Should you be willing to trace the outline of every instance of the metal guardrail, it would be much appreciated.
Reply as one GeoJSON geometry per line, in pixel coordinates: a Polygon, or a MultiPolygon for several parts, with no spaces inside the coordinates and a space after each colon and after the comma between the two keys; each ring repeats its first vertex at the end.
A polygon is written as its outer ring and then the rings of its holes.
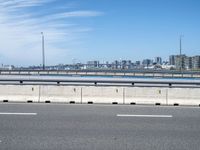
{"type": "Polygon", "coordinates": [[[173,85],[188,85],[199,86],[200,84],[200,80],[196,80],[172,79],[151,79],[145,78],[147,79],[127,78],[112,78],[94,77],[96,78],[88,77],[69,77],[63,76],[65,77],[59,76],[36,76],[28,75],[30,76],[11,75],[1,75],[0,77],[0,81],[3,82],[14,82],[22,84],[25,83],[39,83],[37,84],[44,83],[54,83],[58,84],[65,83],[89,83],[94,85],[103,84],[126,84],[134,86],[136,84],[145,84],[150,85],[148,84],[163,85],[167,85],[170,87],[173,85]]]}
{"type": "Polygon", "coordinates": [[[83,70],[0,70],[0,75],[75,75],[94,76],[98,75],[103,76],[135,76],[144,77],[142,76],[149,77],[161,77],[182,78],[200,78],[200,72],[188,71],[178,71],[172,70],[174,71],[164,70],[147,70],[149,69],[143,70],[110,70],[96,69],[92,70],[87,69],[83,70]]]}

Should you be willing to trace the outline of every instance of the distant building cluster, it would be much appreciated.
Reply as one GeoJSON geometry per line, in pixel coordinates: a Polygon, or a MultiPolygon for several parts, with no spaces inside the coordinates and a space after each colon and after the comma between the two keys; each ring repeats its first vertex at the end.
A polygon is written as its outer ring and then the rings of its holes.
{"type": "MultiPolygon", "coordinates": [[[[97,60],[89,61],[85,63],[80,63],[66,64],[62,64],[51,66],[46,66],[45,69],[48,70],[63,70],[92,69],[121,69],[125,70],[138,69],[147,69],[162,70],[160,69],[167,70],[193,70],[197,71],[200,70],[200,55],[196,56],[187,56],[183,54],[184,55],[173,55],[169,56],[169,60],[167,61],[163,61],[161,57],[156,57],[153,59],[144,59],[141,61],[138,60],[133,62],[134,61],[128,60],[116,60],[112,62],[107,61],[105,62],[101,62],[97,60]]],[[[35,70],[39,70],[43,69],[41,65],[40,66],[20,67],[15,67],[12,65],[5,65],[1,64],[0,70],[28,69],[35,70]]]]}
{"type": "Polygon", "coordinates": [[[198,56],[194,56],[178,55],[172,55],[170,56],[169,57],[169,61],[170,65],[176,66],[175,67],[176,69],[189,70],[199,70],[200,68],[200,58],[199,54],[198,56]]]}
{"type": "Polygon", "coordinates": [[[149,59],[145,59],[142,61],[136,61],[134,62],[130,60],[116,60],[112,62],[108,62],[108,61],[104,63],[100,63],[99,61],[88,61],[84,67],[86,67],[83,69],[95,69],[99,68],[108,69],[141,69],[150,68],[148,69],[153,68],[163,68],[160,66],[164,64],[167,62],[162,62],[162,58],[160,57],[155,57],[155,59],[153,60],[149,59]]]}
{"type": "Polygon", "coordinates": [[[110,62],[102,63],[98,62],[100,61],[88,61],[86,65],[85,64],[84,69],[106,68],[111,69],[159,69],[178,70],[200,70],[200,56],[195,56],[177,55],[173,55],[169,56],[169,61],[163,61],[161,57],[156,57],[153,59],[145,59],[141,61],[137,61],[133,62],[130,60],[114,60],[116,61],[109,63],[110,62]]]}
{"type": "Polygon", "coordinates": [[[1,64],[0,69],[1,70],[13,70],[15,67],[12,65],[7,65],[1,64]]]}

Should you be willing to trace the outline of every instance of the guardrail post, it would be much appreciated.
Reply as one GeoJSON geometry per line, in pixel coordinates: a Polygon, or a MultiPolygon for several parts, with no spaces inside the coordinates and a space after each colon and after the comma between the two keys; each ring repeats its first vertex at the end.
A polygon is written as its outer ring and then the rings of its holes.
{"type": "Polygon", "coordinates": [[[169,84],[169,88],[171,88],[172,84],[170,82],[169,84]]]}

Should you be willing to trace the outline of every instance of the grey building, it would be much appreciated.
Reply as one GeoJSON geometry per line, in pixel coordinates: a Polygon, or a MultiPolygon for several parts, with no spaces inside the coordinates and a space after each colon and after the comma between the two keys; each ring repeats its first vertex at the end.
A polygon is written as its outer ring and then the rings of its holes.
{"type": "Polygon", "coordinates": [[[146,67],[150,67],[148,66],[152,65],[153,61],[150,59],[144,59],[142,62],[142,64],[146,67]]]}
{"type": "Polygon", "coordinates": [[[181,70],[181,69],[184,70],[188,70],[195,69],[193,70],[200,69],[200,56],[194,56],[190,57],[185,55],[172,55],[173,57],[171,57],[171,61],[173,65],[173,58],[174,56],[175,63],[176,69],[181,70]]]}
{"type": "Polygon", "coordinates": [[[133,66],[133,62],[132,64],[131,60],[123,60],[122,59],[121,64],[122,69],[131,69],[133,66]]]}
{"type": "Polygon", "coordinates": [[[119,69],[121,64],[120,63],[119,61],[115,60],[112,64],[112,68],[115,69],[119,69]]]}
{"type": "Polygon", "coordinates": [[[187,70],[191,70],[192,68],[192,57],[186,57],[185,60],[185,69],[187,70]]]}
{"type": "Polygon", "coordinates": [[[135,64],[136,66],[140,66],[141,64],[141,62],[140,61],[136,61],[135,64]]]}
{"type": "Polygon", "coordinates": [[[160,57],[155,57],[154,63],[161,65],[162,65],[162,58],[160,57]]]}
{"type": "Polygon", "coordinates": [[[169,58],[169,64],[171,65],[175,65],[175,59],[176,55],[170,55],[169,58]]]}
{"type": "Polygon", "coordinates": [[[192,69],[200,69],[200,56],[193,56],[192,59],[192,69]]]}
{"type": "Polygon", "coordinates": [[[99,61],[88,61],[87,64],[87,68],[98,68],[99,66],[99,61]]]}
{"type": "Polygon", "coordinates": [[[187,56],[183,54],[184,55],[176,55],[175,58],[175,63],[176,69],[181,70],[185,70],[186,68],[186,64],[187,56]]]}

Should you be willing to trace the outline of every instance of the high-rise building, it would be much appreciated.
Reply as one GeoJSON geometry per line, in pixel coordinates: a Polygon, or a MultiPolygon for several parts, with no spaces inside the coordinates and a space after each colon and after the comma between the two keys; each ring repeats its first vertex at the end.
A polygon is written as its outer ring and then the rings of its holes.
{"type": "Polygon", "coordinates": [[[135,64],[136,66],[140,66],[141,64],[141,62],[140,61],[136,61],[135,64]]]}
{"type": "Polygon", "coordinates": [[[192,57],[186,57],[185,60],[185,69],[190,70],[192,69],[192,57]]]}
{"type": "Polygon", "coordinates": [[[132,64],[131,60],[123,60],[122,59],[121,64],[122,69],[131,69],[133,66],[133,62],[132,64]]]}
{"type": "Polygon", "coordinates": [[[120,67],[120,62],[116,60],[115,60],[113,64],[114,64],[113,69],[119,69],[120,67]]]}
{"type": "Polygon", "coordinates": [[[195,69],[200,69],[200,56],[195,56],[191,57],[184,55],[172,55],[169,57],[170,65],[175,65],[176,69],[181,70],[186,70],[184,69],[188,70],[195,69]]]}
{"type": "Polygon", "coordinates": [[[146,67],[148,67],[154,62],[150,59],[144,59],[142,62],[142,64],[146,67]]]}
{"type": "Polygon", "coordinates": [[[200,69],[200,56],[193,56],[192,59],[192,69],[200,69]]]}
{"type": "Polygon", "coordinates": [[[160,57],[155,57],[154,63],[161,65],[162,63],[162,58],[160,57]]]}
{"type": "Polygon", "coordinates": [[[169,64],[171,65],[175,65],[175,59],[176,55],[170,55],[169,58],[169,64]]]}
{"type": "Polygon", "coordinates": [[[183,54],[184,55],[176,55],[175,58],[175,63],[176,69],[181,70],[187,69],[186,68],[186,62],[187,56],[183,54]]]}

